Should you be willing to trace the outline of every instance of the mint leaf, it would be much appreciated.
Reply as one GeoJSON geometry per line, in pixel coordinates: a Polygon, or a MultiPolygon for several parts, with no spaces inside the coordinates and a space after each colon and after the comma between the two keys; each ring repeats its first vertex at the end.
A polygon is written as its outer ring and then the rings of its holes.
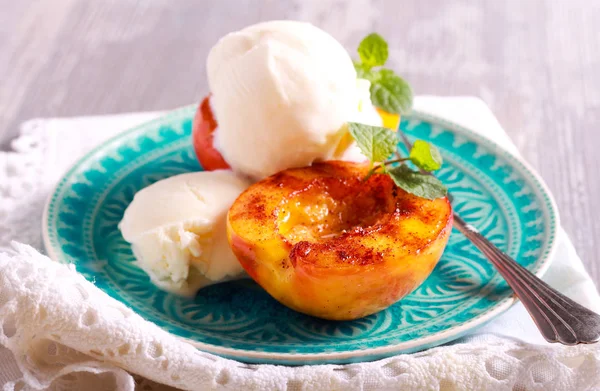
{"type": "Polygon", "coordinates": [[[409,112],[412,106],[413,94],[410,85],[403,79],[397,75],[391,70],[387,69],[383,69],[377,72],[376,79],[372,81],[371,90],[371,98],[374,105],[390,113],[403,114],[409,112]]]}
{"type": "Polygon", "coordinates": [[[376,33],[371,33],[360,42],[358,49],[358,53],[364,67],[368,70],[373,67],[378,66],[383,66],[387,60],[388,56],[388,45],[384,38],[376,33]]]}
{"type": "Polygon", "coordinates": [[[396,184],[399,187],[407,192],[419,197],[431,200],[446,196],[447,192],[447,189],[435,176],[421,173],[413,170],[404,164],[403,165],[390,169],[389,174],[396,184]]]}
{"type": "Polygon", "coordinates": [[[441,168],[443,160],[439,151],[434,145],[422,140],[416,140],[414,143],[409,156],[411,162],[421,169],[427,171],[434,171],[441,168]]]}
{"type": "Polygon", "coordinates": [[[398,141],[396,133],[385,128],[349,122],[351,123],[348,124],[350,133],[356,142],[362,153],[372,162],[381,162],[385,160],[396,150],[398,141]]]}
{"type": "Polygon", "coordinates": [[[360,78],[368,80],[372,82],[373,82],[374,77],[374,73],[370,70],[365,68],[361,63],[354,61],[353,63],[357,74],[357,78],[360,78]]]}
{"type": "Polygon", "coordinates": [[[364,75],[365,71],[361,63],[356,61],[353,61],[353,63],[357,76],[357,78],[365,78],[364,75]]]}

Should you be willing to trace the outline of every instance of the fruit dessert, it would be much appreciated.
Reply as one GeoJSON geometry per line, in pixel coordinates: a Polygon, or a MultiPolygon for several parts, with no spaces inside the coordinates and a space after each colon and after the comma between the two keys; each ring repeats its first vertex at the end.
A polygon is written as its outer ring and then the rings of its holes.
{"type": "Polygon", "coordinates": [[[414,290],[432,272],[448,240],[452,224],[451,209],[443,184],[430,173],[441,168],[442,160],[436,147],[418,139],[406,157],[397,149],[399,117],[411,109],[412,93],[408,83],[384,66],[388,56],[387,43],[377,34],[368,35],[358,46],[359,59],[354,62],[340,44],[328,34],[306,22],[274,21],[251,26],[223,37],[209,52],[207,70],[210,92],[199,105],[193,122],[192,141],[198,159],[205,171],[168,178],[138,192],[119,226],[140,264],[159,288],[180,294],[193,294],[206,285],[249,275],[278,301],[300,312],[327,319],[340,320],[355,319],[382,310],[414,290]]]}
{"type": "Polygon", "coordinates": [[[325,319],[340,320],[356,319],[382,310],[411,292],[428,277],[441,255],[451,232],[451,207],[446,197],[430,200],[413,195],[399,188],[388,174],[375,174],[364,180],[369,168],[368,164],[334,161],[314,164],[310,167],[285,170],[254,184],[237,199],[228,213],[228,236],[234,252],[249,275],[277,300],[294,310],[325,319]]]}

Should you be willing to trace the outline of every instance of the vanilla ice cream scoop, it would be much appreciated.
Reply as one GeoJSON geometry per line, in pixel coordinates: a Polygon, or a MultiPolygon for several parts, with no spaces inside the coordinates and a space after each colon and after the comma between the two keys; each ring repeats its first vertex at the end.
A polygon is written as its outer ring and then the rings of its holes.
{"type": "Polygon", "coordinates": [[[198,172],[178,175],[157,182],[139,191],[125,212],[119,227],[125,240],[129,242],[139,265],[159,288],[182,295],[192,295],[204,286],[243,275],[243,270],[229,246],[226,233],[226,216],[230,207],[239,194],[250,185],[230,171],[222,170],[209,172],[198,172]]]}
{"type": "Polygon", "coordinates": [[[326,160],[333,156],[344,134],[342,127],[353,116],[358,101],[356,75],[351,59],[343,46],[327,33],[307,23],[291,21],[272,21],[251,26],[223,37],[210,51],[207,62],[208,81],[212,95],[211,105],[219,125],[215,135],[215,146],[234,170],[257,180],[287,168],[309,165],[316,160],[326,160]]]}

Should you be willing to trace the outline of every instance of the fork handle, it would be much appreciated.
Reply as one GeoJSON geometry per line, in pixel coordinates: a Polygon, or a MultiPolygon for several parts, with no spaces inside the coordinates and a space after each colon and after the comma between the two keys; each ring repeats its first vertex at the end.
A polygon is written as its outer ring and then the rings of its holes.
{"type": "Polygon", "coordinates": [[[495,246],[474,228],[454,213],[454,226],[470,240],[492,263],[507,282],[530,314],[541,333],[548,342],[559,342],[566,345],[597,342],[600,338],[600,315],[584,307],[558,292],[515,261],[495,246]]]}

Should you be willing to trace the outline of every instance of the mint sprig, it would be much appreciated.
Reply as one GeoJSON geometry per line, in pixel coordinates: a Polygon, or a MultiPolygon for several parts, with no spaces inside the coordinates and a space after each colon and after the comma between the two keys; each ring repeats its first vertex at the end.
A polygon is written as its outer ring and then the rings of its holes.
{"type": "MultiPolygon", "coordinates": [[[[372,166],[364,180],[377,173],[388,175],[392,178],[396,185],[407,192],[430,200],[442,197],[447,194],[447,189],[431,172],[440,169],[443,161],[439,150],[433,145],[422,140],[417,140],[410,151],[408,157],[401,157],[397,149],[397,134],[389,129],[353,123],[349,123],[349,131],[362,152],[371,162],[372,166]],[[415,171],[405,164],[410,162],[419,169],[415,171]],[[397,157],[387,161],[393,153],[397,157]]],[[[389,53],[388,45],[384,38],[375,32],[365,37],[360,43],[358,49],[359,61],[354,61],[354,66],[357,73],[357,77],[369,80],[371,84],[370,90],[371,100],[374,105],[390,113],[405,114],[411,110],[413,101],[413,93],[409,84],[392,70],[383,67],[388,59],[389,53]]]]}
{"type": "Polygon", "coordinates": [[[378,173],[390,175],[398,187],[414,195],[431,200],[445,196],[447,192],[446,187],[435,177],[430,172],[440,168],[442,164],[442,158],[438,149],[426,141],[416,140],[407,158],[400,156],[397,146],[398,140],[397,133],[385,128],[354,123],[348,123],[349,131],[363,154],[371,161],[372,167],[366,176],[365,180],[374,174],[378,173]],[[421,170],[413,170],[406,165],[409,160],[421,170]],[[387,161],[392,155],[397,157],[387,161]]]}
{"type": "Polygon", "coordinates": [[[362,64],[359,62],[355,61],[353,62],[355,70],[357,74],[357,78],[367,79],[367,80],[371,81],[375,79],[375,75],[369,70],[364,68],[362,64]]]}
{"type": "Polygon", "coordinates": [[[388,45],[383,37],[376,33],[371,33],[364,38],[360,43],[357,50],[361,61],[364,67],[369,69],[376,66],[383,66],[388,58],[388,45]]]}
{"type": "Polygon", "coordinates": [[[372,84],[370,89],[371,95],[371,99],[375,106],[379,107],[390,113],[404,114],[411,110],[413,101],[413,94],[410,85],[403,79],[388,69],[383,69],[378,72],[378,78],[372,84]]]}
{"type": "Polygon", "coordinates": [[[397,134],[385,128],[355,123],[348,123],[349,131],[363,154],[372,162],[380,162],[385,160],[393,154],[397,147],[398,140],[397,138],[397,134]]]}
{"type": "Polygon", "coordinates": [[[416,140],[413,144],[413,146],[410,152],[409,157],[412,163],[419,168],[426,171],[435,171],[441,168],[443,160],[439,151],[435,146],[422,140],[416,140]]]}
{"type": "Polygon", "coordinates": [[[373,69],[376,67],[380,67],[384,66],[388,58],[389,52],[388,45],[384,38],[376,33],[371,33],[361,41],[357,50],[359,55],[360,61],[355,61],[354,64],[358,77],[366,79],[371,82],[371,86],[370,91],[372,103],[376,106],[390,113],[403,114],[409,112],[412,106],[413,98],[412,90],[407,82],[391,70],[385,68],[373,69]]]}
{"type": "Polygon", "coordinates": [[[410,193],[419,197],[431,200],[443,197],[447,195],[447,189],[439,179],[432,175],[429,175],[410,169],[407,165],[403,164],[388,170],[388,173],[397,186],[410,193]]]}

